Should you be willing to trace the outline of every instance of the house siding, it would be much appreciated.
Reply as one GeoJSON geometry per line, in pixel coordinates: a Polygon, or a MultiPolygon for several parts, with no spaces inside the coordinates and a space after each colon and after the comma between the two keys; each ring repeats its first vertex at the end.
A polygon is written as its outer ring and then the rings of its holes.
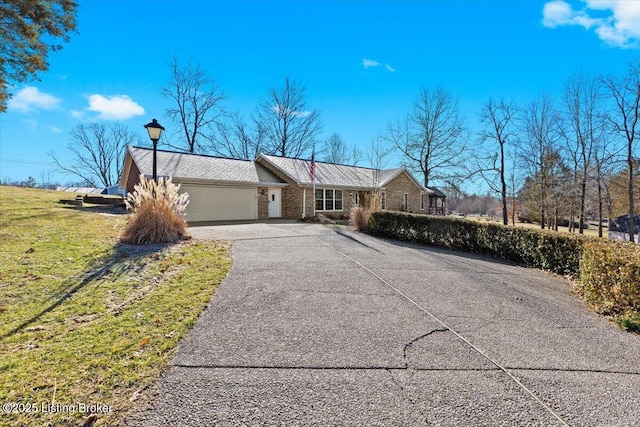
{"type": "Polygon", "coordinates": [[[421,209],[420,196],[422,191],[410,177],[407,174],[403,172],[387,184],[384,190],[386,193],[386,210],[404,211],[404,194],[408,193],[408,211],[415,213],[424,213],[427,211],[421,209]]]}

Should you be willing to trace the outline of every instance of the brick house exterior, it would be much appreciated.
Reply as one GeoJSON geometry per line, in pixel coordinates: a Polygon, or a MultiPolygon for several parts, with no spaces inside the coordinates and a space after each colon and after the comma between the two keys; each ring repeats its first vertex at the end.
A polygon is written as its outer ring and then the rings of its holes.
{"type": "Polygon", "coordinates": [[[433,203],[437,196],[445,199],[443,194],[422,186],[411,173],[404,168],[381,170],[345,165],[339,165],[321,162],[316,162],[313,180],[311,176],[311,161],[266,155],[260,154],[255,161],[288,184],[283,190],[283,216],[287,218],[311,217],[319,213],[331,217],[346,217],[355,205],[371,208],[371,203],[378,203],[377,208],[422,213],[437,213],[444,214],[444,207],[441,212],[434,212],[433,203]]]}
{"type": "MultiPolygon", "coordinates": [[[[164,151],[158,151],[157,167],[159,176],[171,176],[174,182],[181,184],[181,192],[188,192],[191,200],[186,212],[188,222],[249,219],[259,220],[271,218],[299,219],[312,217],[318,214],[336,218],[346,218],[354,205],[371,208],[375,202],[377,208],[418,213],[444,214],[444,195],[437,190],[424,187],[404,168],[382,170],[321,162],[316,162],[312,177],[310,160],[297,159],[260,154],[254,161],[242,160],[164,151]],[[441,207],[434,210],[438,199],[441,207]]],[[[152,150],[136,147],[128,147],[120,186],[131,192],[141,173],[150,177],[152,168],[152,150]]]]}

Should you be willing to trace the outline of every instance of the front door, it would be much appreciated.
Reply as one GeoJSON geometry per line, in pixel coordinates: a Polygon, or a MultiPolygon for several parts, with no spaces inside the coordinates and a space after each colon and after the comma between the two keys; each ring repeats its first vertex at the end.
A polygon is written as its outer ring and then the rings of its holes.
{"type": "Polygon", "coordinates": [[[269,218],[277,218],[281,217],[281,188],[269,188],[268,193],[269,201],[268,210],[268,214],[269,218]]]}

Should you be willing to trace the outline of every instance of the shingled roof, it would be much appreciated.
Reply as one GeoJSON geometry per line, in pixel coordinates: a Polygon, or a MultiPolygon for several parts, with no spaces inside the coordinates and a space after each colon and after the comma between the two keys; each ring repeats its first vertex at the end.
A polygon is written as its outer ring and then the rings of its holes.
{"type": "MultiPolygon", "coordinates": [[[[254,161],[233,159],[185,153],[180,153],[157,150],[157,176],[169,176],[179,180],[212,180],[233,183],[242,183],[266,185],[271,184],[280,184],[284,182],[265,167],[254,161]]],[[[129,147],[129,153],[142,174],[152,176],[153,160],[153,150],[139,147],[129,147]]]]}
{"type": "MultiPolygon", "coordinates": [[[[321,162],[315,162],[315,184],[319,186],[343,187],[354,188],[371,189],[378,180],[378,187],[383,187],[407,169],[401,168],[383,170],[321,162]]],[[[262,159],[281,171],[300,186],[312,185],[310,173],[311,161],[270,155],[260,154],[257,159],[257,163],[262,159]]],[[[429,191],[416,180],[412,174],[407,174],[422,191],[429,191]]]]}

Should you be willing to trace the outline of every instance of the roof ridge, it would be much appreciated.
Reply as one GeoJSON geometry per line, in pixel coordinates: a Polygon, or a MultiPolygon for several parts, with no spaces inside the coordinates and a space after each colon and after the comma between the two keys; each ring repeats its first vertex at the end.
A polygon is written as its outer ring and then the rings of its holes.
{"type": "MultiPolygon", "coordinates": [[[[160,152],[172,154],[177,154],[193,156],[209,158],[228,160],[240,161],[253,162],[254,160],[229,157],[211,155],[207,154],[194,153],[175,151],[168,150],[156,149],[157,152],[160,152]]],[[[130,148],[152,151],[154,150],[152,148],[137,146],[130,146],[130,148]]]]}
{"type": "MultiPolygon", "coordinates": [[[[371,167],[365,166],[351,165],[340,163],[331,162],[315,160],[316,164],[320,163],[330,165],[350,167],[372,170],[373,171],[390,171],[395,170],[406,169],[403,167],[394,168],[388,169],[379,169],[371,167]]],[[[276,155],[263,153],[259,153],[259,155],[291,160],[298,160],[308,162],[312,159],[307,159],[292,157],[276,155]]]]}

